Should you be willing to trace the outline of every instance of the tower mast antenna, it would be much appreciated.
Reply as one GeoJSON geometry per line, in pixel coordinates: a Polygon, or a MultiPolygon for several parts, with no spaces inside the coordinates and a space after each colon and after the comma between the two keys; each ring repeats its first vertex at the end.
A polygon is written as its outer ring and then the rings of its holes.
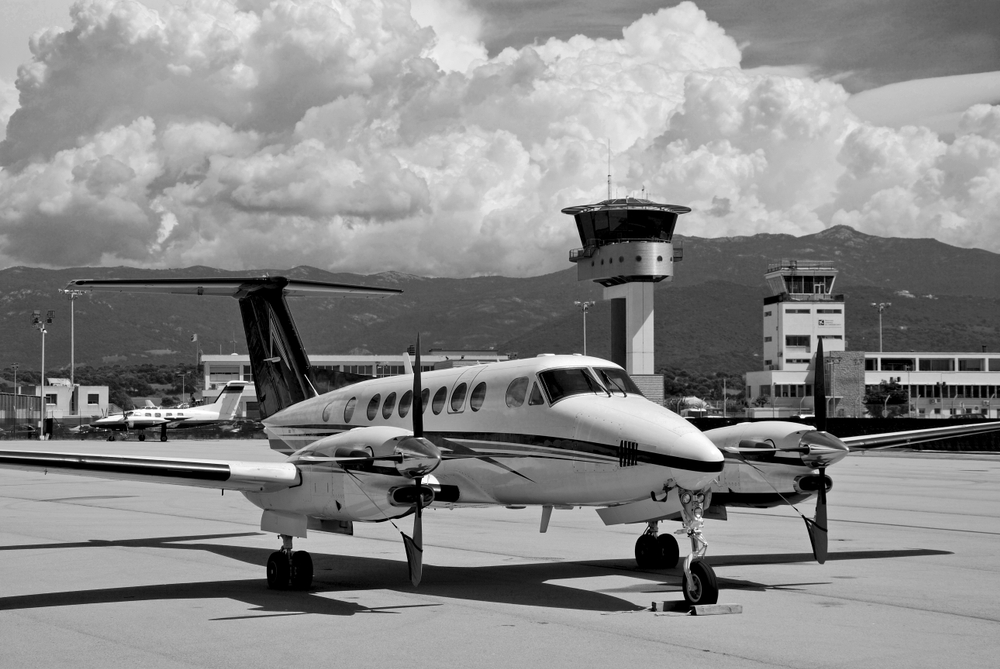
{"type": "Polygon", "coordinates": [[[607,144],[608,152],[608,200],[612,199],[612,187],[611,158],[611,151],[610,138],[608,138],[608,146],[607,144]]]}

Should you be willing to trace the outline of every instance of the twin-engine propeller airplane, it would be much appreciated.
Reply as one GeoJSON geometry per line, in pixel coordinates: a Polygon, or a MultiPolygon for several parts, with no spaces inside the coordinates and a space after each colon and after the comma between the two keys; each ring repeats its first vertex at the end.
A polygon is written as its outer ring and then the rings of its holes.
{"type": "MultiPolygon", "coordinates": [[[[154,292],[236,297],[240,304],[260,409],[271,447],[289,456],[285,462],[241,462],[8,451],[0,451],[0,467],[237,490],[262,511],[261,530],[278,534],[283,545],[266,562],[269,588],[308,588],[312,581],[312,560],[306,551],[293,551],[293,537],[306,538],[308,529],[353,534],[353,522],[376,522],[414,515],[413,537],[402,534],[412,583],[418,585],[422,572],[423,508],[494,505],[541,507],[541,531],[545,533],[554,507],[594,506],[605,523],[642,523],[646,526],[634,549],[640,567],[676,567],[680,551],[674,536],[657,532],[660,520],[680,520],[692,550],[683,562],[683,595],[690,604],[714,604],[719,596],[716,574],[704,559],[707,546],[702,534],[704,518],[724,518],[729,506],[768,507],[818,496],[815,518],[805,520],[819,562],[827,555],[826,494],[832,484],[824,470],[848,454],[848,442],[803,424],[778,421],[740,424],[703,433],[685,419],[644,398],[622,367],[596,357],[558,355],[423,372],[417,355],[412,374],[363,381],[323,394],[317,393],[306,355],[287,306],[286,296],[330,296],[384,297],[400,291],[268,277],[159,280],[79,280],[69,284],[75,290],[154,292]]],[[[883,447],[969,432],[946,428],[864,438],[860,445],[883,447]]],[[[822,378],[816,379],[818,409],[825,408],[822,378]]]]}
{"type": "Polygon", "coordinates": [[[174,408],[154,407],[147,399],[147,406],[104,417],[90,423],[91,427],[110,430],[108,441],[114,441],[116,432],[123,432],[123,439],[130,430],[136,430],[139,442],[145,440],[145,430],[159,428],[161,441],[167,441],[167,429],[190,428],[229,422],[235,419],[241,397],[248,383],[240,381],[230,381],[224,387],[215,401],[211,404],[182,408],[174,408]]]}

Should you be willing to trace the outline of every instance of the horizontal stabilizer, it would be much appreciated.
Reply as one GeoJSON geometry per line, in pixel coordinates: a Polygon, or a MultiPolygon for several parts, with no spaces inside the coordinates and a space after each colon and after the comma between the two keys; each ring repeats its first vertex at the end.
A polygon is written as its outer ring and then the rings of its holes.
{"type": "Polygon", "coordinates": [[[336,283],[302,280],[293,280],[282,277],[226,277],[158,279],[115,279],[105,280],[85,279],[69,281],[67,288],[107,292],[152,293],[218,296],[240,298],[255,287],[267,287],[282,288],[285,296],[295,297],[328,296],[351,297],[386,297],[403,292],[397,289],[370,287],[336,283]]]}

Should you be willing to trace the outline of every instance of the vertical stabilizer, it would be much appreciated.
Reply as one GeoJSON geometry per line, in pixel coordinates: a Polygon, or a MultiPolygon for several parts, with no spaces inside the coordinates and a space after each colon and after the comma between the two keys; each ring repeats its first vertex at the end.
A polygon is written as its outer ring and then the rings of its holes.
{"type": "Polygon", "coordinates": [[[283,292],[288,280],[276,276],[272,281],[257,283],[247,286],[238,297],[243,321],[261,418],[265,418],[289,406],[315,395],[315,384],[311,376],[310,365],[300,337],[291,315],[283,292]]]}
{"type": "Polygon", "coordinates": [[[214,403],[219,409],[219,420],[232,420],[235,418],[239,403],[245,388],[246,384],[242,382],[230,382],[222,390],[214,403]]]}

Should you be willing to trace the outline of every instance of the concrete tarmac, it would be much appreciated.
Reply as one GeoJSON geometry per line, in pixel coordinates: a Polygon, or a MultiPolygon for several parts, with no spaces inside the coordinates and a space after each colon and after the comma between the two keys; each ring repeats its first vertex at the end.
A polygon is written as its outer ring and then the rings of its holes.
{"type": "MultiPolygon", "coordinates": [[[[831,555],[825,566],[813,563],[804,524],[792,509],[731,511],[729,522],[708,521],[709,559],[720,579],[720,603],[742,604],[742,615],[688,616],[679,589],[680,571],[637,570],[631,554],[641,527],[604,527],[593,510],[555,511],[547,534],[538,533],[538,509],[428,510],[424,516],[425,570],[419,589],[409,585],[402,541],[392,524],[356,524],[354,537],[314,533],[295,544],[313,555],[317,575],[311,592],[268,591],[263,567],[278,538],[259,532],[259,511],[237,494],[172,486],[0,470],[0,667],[266,667],[281,666],[400,667],[630,667],[653,666],[764,667],[994,667],[1000,654],[1000,456],[852,455],[829,470],[835,485],[829,496],[831,555]]],[[[244,460],[281,459],[261,441],[81,442],[5,442],[0,449],[127,453],[244,460]]],[[[799,509],[811,517],[811,501],[799,509]]],[[[409,533],[412,520],[397,521],[409,533]]]]}

